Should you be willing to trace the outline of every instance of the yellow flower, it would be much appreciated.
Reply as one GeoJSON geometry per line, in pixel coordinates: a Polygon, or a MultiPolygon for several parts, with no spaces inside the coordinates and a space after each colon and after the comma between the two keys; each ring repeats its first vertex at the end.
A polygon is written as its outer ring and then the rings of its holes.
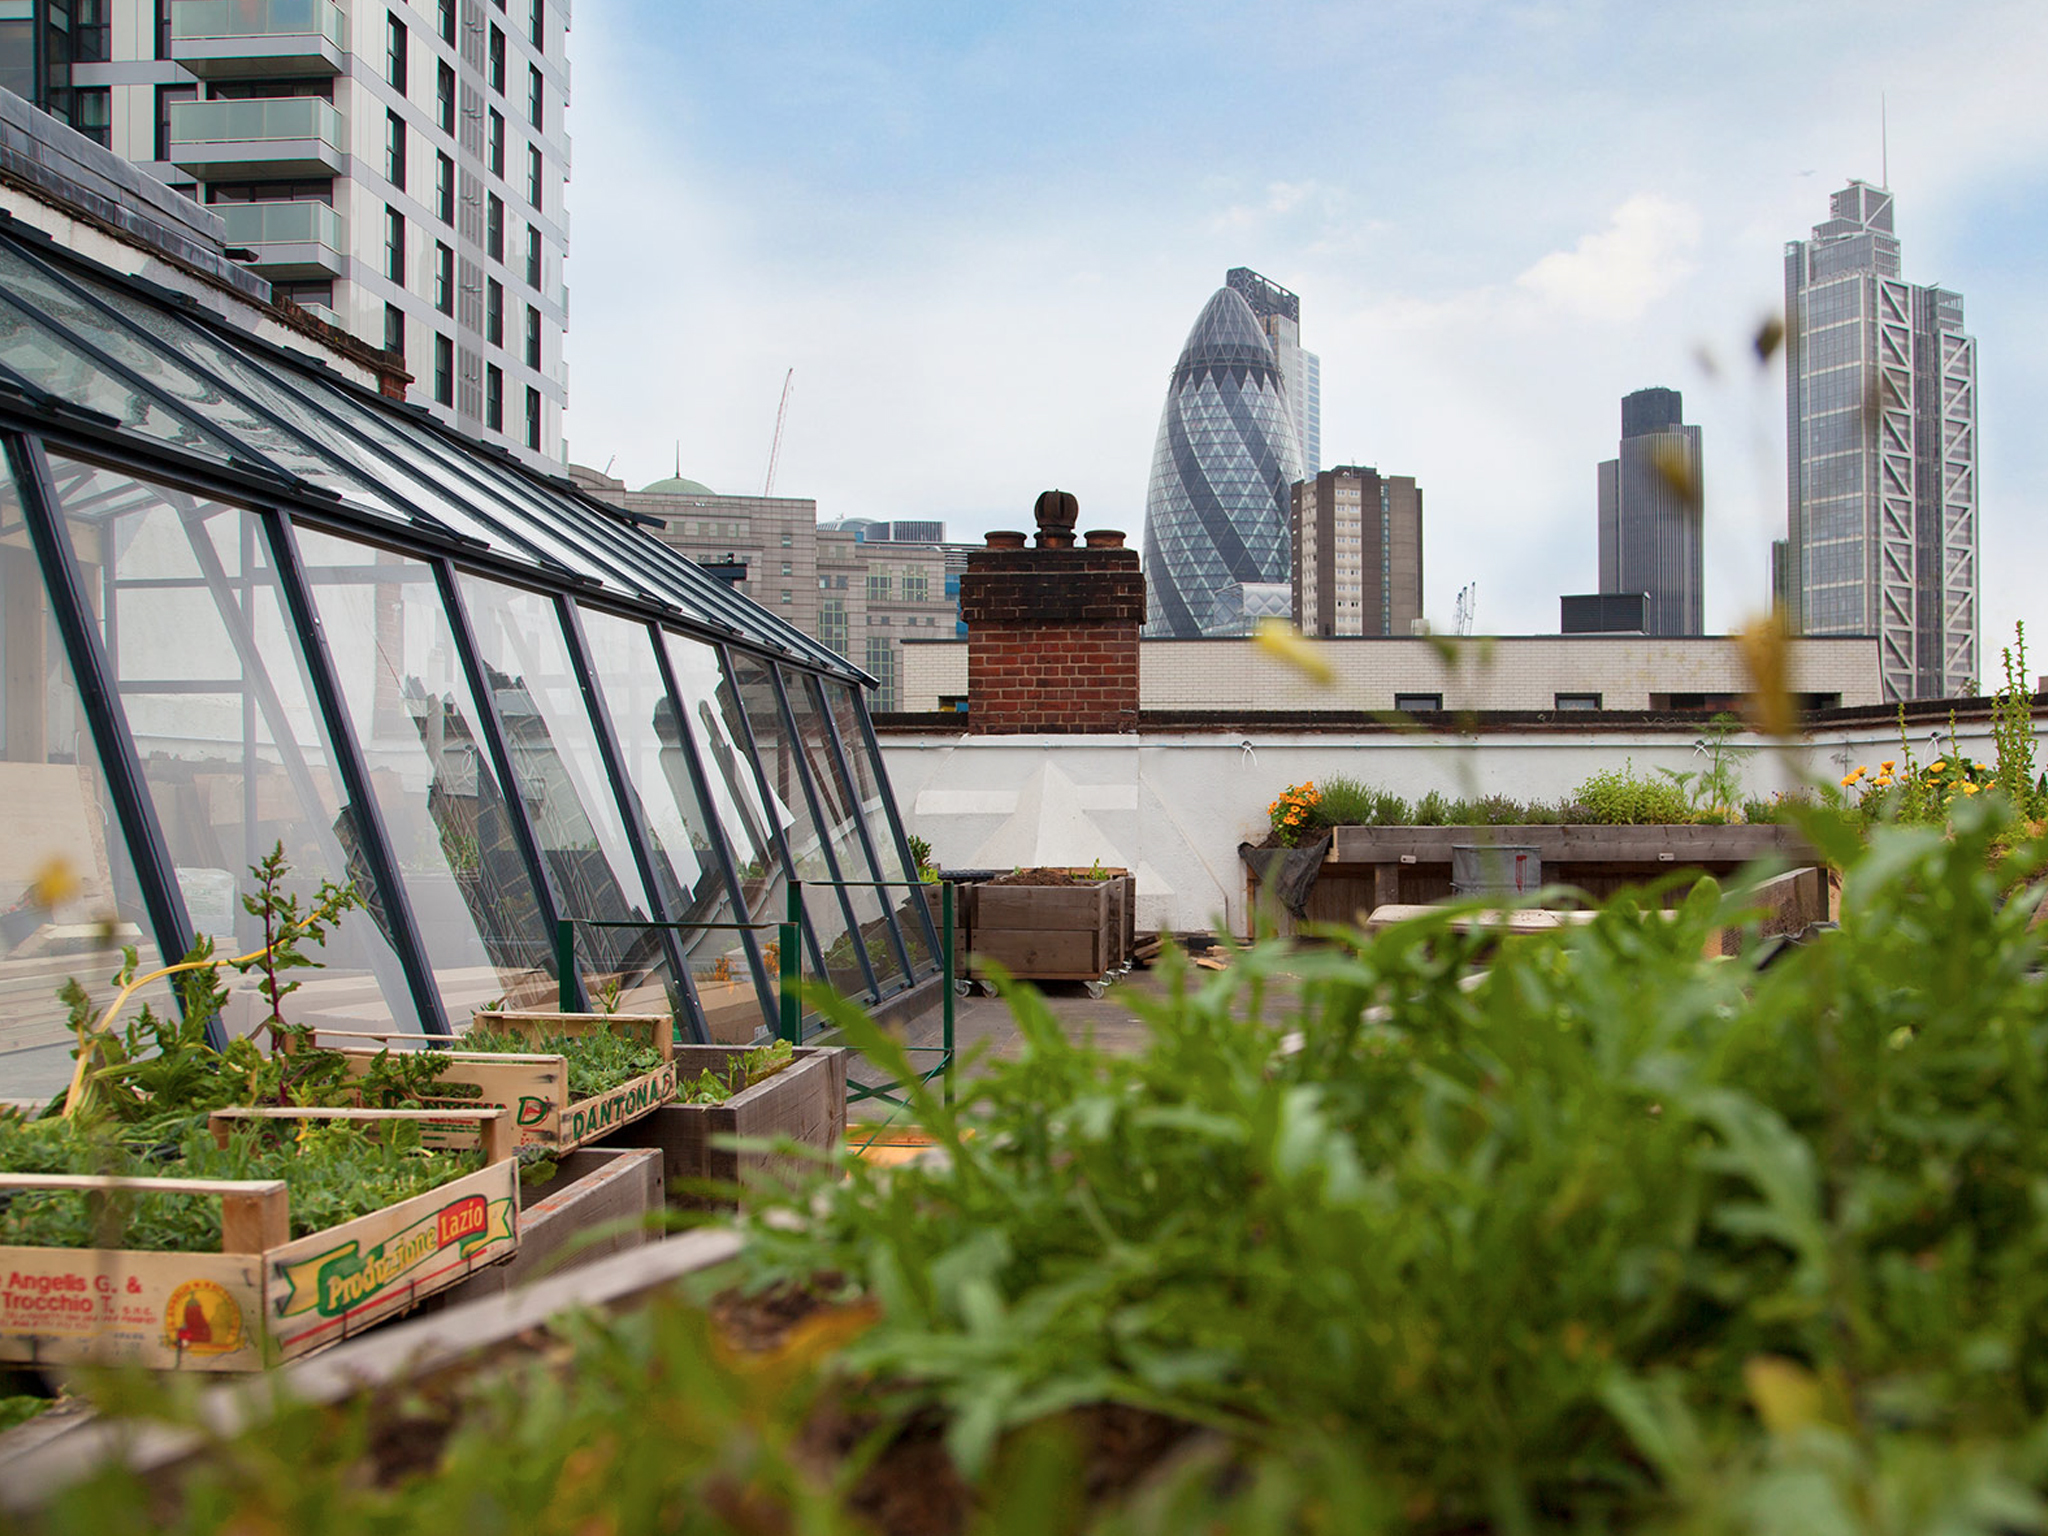
{"type": "Polygon", "coordinates": [[[1979,792],[1979,786],[1973,783],[1966,782],[1961,785],[1962,792],[1968,795],[1974,795],[1979,792]]]}
{"type": "Polygon", "coordinates": [[[1895,760],[1886,760],[1881,763],[1881,770],[1888,773],[1892,771],[1895,764],[1895,760]]]}
{"type": "Polygon", "coordinates": [[[1891,775],[1887,774],[1878,776],[1873,782],[1876,787],[1890,787],[1895,781],[1891,775]]]}
{"type": "Polygon", "coordinates": [[[1852,774],[1844,777],[1840,781],[1840,786],[1846,789],[1853,787],[1857,781],[1856,776],[1852,774]]]}
{"type": "Polygon", "coordinates": [[[1947,765],[1945,760],[1937,759],[1929,767],[1928,772],[1933,773],[1938,773],[1946,770],[1947,765]]]}

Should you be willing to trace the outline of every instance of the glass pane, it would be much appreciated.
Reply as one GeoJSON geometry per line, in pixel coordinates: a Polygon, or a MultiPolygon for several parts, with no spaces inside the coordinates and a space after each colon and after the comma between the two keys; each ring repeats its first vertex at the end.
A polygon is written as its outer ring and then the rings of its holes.
{"type": "MultiPolygon", "coordinates": [[[[646,626],[585,608],[583,622],[590,655],[620,749],[625,772],[647,828],[669,918],[675,922],[732,925],[745,920],[734,909],[713,848],[713,832],[691,775],[676,710],[665,692],[651,634],[646,626]]],[[[677,934],[712,1040],[735,1042],[750,1040],[766,1022],[741,932],[729,927],[677,934]]]]}
{"type": "MultiPolygon", "coordinates": [[[[322,880],[355,880],[370,911],[380,904],[313,693],[297,631],[289,621],[258,518],[242,508],[153,485],[117,471],[52,455],[52,478],[156,812],[195,932],[212,935],[227,953],[247,953],[262,944],[262,921],[242,908],[255,887],[249,868],[280,845],[291,869],[286,889],[309,901],[322,880]]],[[[313,955],[323,968],[305,973],[286,1011],[293,1021],[333,1027],[419,1027],[401,969],[380,923],[360,912],[343,918],[313,955]]],[[[264,1013],[254,989],[235,988],[223,1020],[234,1035],[254,1030],[264,1013]]]]}
{"type": "MultiPolygon", "coordinates": [[[[921,974],[931,968],[933,956],[923,923],[910,903],[924,901],[926,892],[916,884],[916,872],[906,867],[897,842],[891,815],[881,793],[880,780],[858,720],[856,702],[852,687],[819,679],[817,684],[827,702],[852,775],[858,813],[865,824],[885,881],[905,883],[882,891],[882,899],[896,909],[899,928],[908,947],[914,971],[921,974]]],[[[936,906],[932,923],[937,927],[936,906]]]]}
{"type": "MultiPolygon", "coordinates": [[[[73,1040],[57,990],[75,975],[104,1008],[114,994],[107,981],[120,966],[119,946],[135,945],[144,972],[163,965],[119,822],[108,798],[97,752],[22,518],[14,485],[0,467],[0,803],[6,806],[8,835],[0,841],[0,1099],[47,1100],[71,1079],[73,1040]],[[34,899],[36,881],[52,871],[69,875],[72,885],[49,906],[34,899]]],[[[156,983],[128,1006],[123,1019],[138,1013],[142,1000],[166,1015],[175,1011],[167,985],[156,983]]]]}
{"type": "Polygon", "coordinates": [[[591,1004],[647,1014],[679,1009],[658,931],[591,927],[587,921],[645,921],[653,917],[552,600],[536,594],[466,575],[459,580],[483,666],[490,672],[520,793],[550,872],[563,916],[586,920],[577,930],[577,952],[591,1004]]]}
{"type": "MultiPolygon", "coordinates": [[[[224,463],[232,456],[229,446],[168,411],[150,395],[107,372],[104,366],[55,330],[32,322],[11,304],[0,302],[0,361],[28,383],[70,403],[114,417],[125,426],[182,449],[207,454],[224,463]]],[[[7,293],[5,279],[0,277],[0,299],[7,293]]]]}
{"type": "Polygon", "coordinates": [[[844,994],[859,995],[869,990],[867,980],[854,956],[841,903],[829,883],[834,877],[806,799],[798,762],[798,748],[789,740],[775,696],[773,676],[767,664],[751,654],[734,649],[730,653],[741,705],[758,751],[775,812],[798,879],[804,882],[803,906],[826,960],[827,979],[844,994]]]}
{"type": "Polygon", "coordinates": [[[891,940],[886,905],[893,895],[872,885],[879,878],[870,865],[861,840],[854,800],[839,768],[809,675],[784,667],[784,685],[826,824],[825,832],[847,890],[878,983],[885,988],[903,979],[902,963],[891,940]]]}
{"type": "Polygon", "coordinates": [[[509,818],[513,813],[481,735],[477,711],[432,571],[423,561],[302,528],[297,539],[353,729],[368,759],[374,792],[410,906],[451,1023],[460,1029],[475,1010],[501,999],[513,1007],[554,1007],[557,998],[551,938],[509,818]]]}
{"type": "MultiPolygon", "coordinates": [[[[44,319],[57,322],[180,403],[201,420],[219,428],[281,469],[372,506],[383,502],[370,488],[229,396],[214,381],[154,347],[90,305],[16,253],[0,247],[0,283],[31,304],[44,319]]],[[[74,281],[147,329],[155,330],[173,323],[152,309],[80,276],[74,281]]]]}

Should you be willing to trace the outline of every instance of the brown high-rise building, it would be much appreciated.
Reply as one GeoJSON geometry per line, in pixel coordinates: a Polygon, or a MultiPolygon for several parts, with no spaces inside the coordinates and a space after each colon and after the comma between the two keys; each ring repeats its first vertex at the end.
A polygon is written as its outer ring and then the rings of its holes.
{"type": "Polygon", "coordinates": [[[1423,613],[1422,494],[1412,476],[1385,476],[1371,467],[1337,466],[1293,485],[1290,519],[1294,622],[1303,633],[1314,636],[1407,635],[1423,613]]]}

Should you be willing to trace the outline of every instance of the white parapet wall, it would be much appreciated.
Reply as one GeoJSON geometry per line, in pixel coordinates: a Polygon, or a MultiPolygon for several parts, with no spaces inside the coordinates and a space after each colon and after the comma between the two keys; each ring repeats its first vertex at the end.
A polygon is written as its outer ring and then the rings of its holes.
{"type": "MultiPolygon", "coordinates": [[[[1567,699],[1612,711],[1665,709],[1673,696],[1733,697],[1748,693],[1750,684],[1738,641],[1726,636],[1651,638],[1633,634],[1511,637],[1355,638],[1316,642],[1316,651],[1336,674],[1333,683],[1319,683],[1245,639],[1145,640],[1140,644],[1140,706],[1147,711],[1268,711],[1393,710],[1402,695],[1436,695],[1447,710],[1550,711],[1567,699]]],[[[1792,693],[1829,705],[1854,708],[1881,702],[1875,640],[1855,637],[1803,637],[1790,645],[1787,685],[1792,693]]],[[[901,710],[928,713],[969,690],[966,640],[908,642],[902,647],[901,710]]]]}
{"type": "MultiPolygon", "coordinates": [[[[1561,800],[1597,772],[1629,768],[1641,775],[1698,773],[1710,764],[1714,735],[1703,724],[1592,731],[1566,728],[1370,734],[1166,732],[1095,736],[983,736],[888,732],[881,737],[885,763],[909,832],[928,840],[942,868],[1119,865],[1137,873],[1140,927],[1247,932],[1246,878],[1237,845],[1266,835],[1269,803],[1287,786],[1339,774],[1416,800],[1433,790],[1455,799],[1500,794],[1525,802],[1561,800]]],[[[1821,731],[1794,748],[1737,735],[1723,745],[1745,753],[1738,766],[1744,796],[1766,798],[1803,783],[1835,782],[1855,767],[1901,756],[1897,726],[1877,725],[1821,731]]],[[[1920,723],[1908,735],[1921,764],[1953,751],[1948,728],[1920,723]]],[[[1954,745],[1976,760],[1994,760],[1989,721],[1960,723],[1954,745]]]]}

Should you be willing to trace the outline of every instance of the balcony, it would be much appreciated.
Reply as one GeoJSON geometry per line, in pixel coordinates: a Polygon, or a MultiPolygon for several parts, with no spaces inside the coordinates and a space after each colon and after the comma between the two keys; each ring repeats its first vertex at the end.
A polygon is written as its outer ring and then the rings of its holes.
{"type": "Polygon", "coordinates": [[[347,53],[347,16],[335,0],[173,0],[171,19],[171,56],[192,73],[210,79],[334,75],[344,71],[347,53]]]}
{"type": "Polygon", "coordinates": [[[181,171],[206,181],[321,177],[339,174],[346,160],[347,128],[340,112],[318,96],[173,103],[171,110],[171,160],[181,171]]]}
{"type": "Polygon", "coordinates": [[[246,249],[255,253],[247,265],[267,279],[285,281],[340,276],[345,272],[347,244],[346,221],[330,207],[320,202],[283,201],[271,202],[215,204],[211,210],[223,217],[226,227],[225,245],[231,249],[246,249]]]}

